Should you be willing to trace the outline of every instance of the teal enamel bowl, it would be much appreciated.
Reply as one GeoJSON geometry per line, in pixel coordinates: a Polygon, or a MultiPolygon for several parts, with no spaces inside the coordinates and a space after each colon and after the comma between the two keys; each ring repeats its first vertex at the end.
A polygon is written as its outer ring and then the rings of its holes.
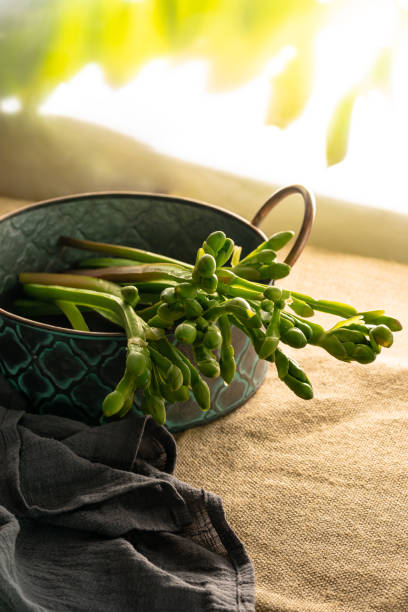
{"type": "MultiPolygon", "coordinates": [[[[114,388],[124,369],[126,337],[114,331],[80,332],[65,328],[63,320],[40,322],[27,319],[12,313],[12,302],[18,292],[18,273],[25,271],[61,271],[71,267],[87,254],[70,248],[57,246],[57,239],[62,234],[84,239],[128,245],[157,252],[193,263],[197,248],[211,231],[222,230],[243,248],[243,254],[252,250],[266,238],[261,231],[243,219],[220,208],[191,200],[163,195],[119,192],[78,195],[50,200],[24,208],[0,218],[0,372],[26,399],[30,410],[37,413],[61,415],[91,424],[100,423],[102,399],[114,388]]],[[[221,379],[208,379],[211,391],[211,409],[203,413],[192,399],[180,404],[167,404],[167,427],[174,432],[211,421],[245,403],[256,391],[265,377],[267,365],[258,358],[248,339],[240,330],[233,328],[233,341],[237,364],[235,379],[226,387],[221,379]]],[[[134,411],[138,410],[136,397],[134,411]]]]}

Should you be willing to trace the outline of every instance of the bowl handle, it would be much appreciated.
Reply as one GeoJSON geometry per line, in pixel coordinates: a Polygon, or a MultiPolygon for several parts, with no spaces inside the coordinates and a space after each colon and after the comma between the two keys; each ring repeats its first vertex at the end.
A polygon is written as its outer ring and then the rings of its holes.
{"type": "Polygon", "coordinates": [[[252,225],[257,227],[274,207],[286,197],[293,194],[299,194],[303,197],[304,203],[304,215],[302,225],[295,243],[285,259],[285,263],[293,266],[302,252],[310,234],[314,220],[316,207],[314,195],[302,185],[289,185],[278,190],[262,205],[251,221],[252,225]]]}

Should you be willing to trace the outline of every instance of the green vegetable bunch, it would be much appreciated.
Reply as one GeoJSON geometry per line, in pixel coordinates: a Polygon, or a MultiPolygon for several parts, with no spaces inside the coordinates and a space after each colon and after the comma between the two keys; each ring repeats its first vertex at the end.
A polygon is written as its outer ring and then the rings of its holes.
{"type": "Polygon", "coordinates": [[[198,250],[194,266],[162,255],[138,249],[65,237],[59,238],[61,246],[101,253],[105,256],[88,258],[80,262],[78,268],[61,274],[43,273],[21,273],[20,278],[26,298],[14,301],[16,312],[29,317],[63,313],[75,330],[90,331],[83,315],[92,310],[123,329],[127,337],[127,350],[125,370],[115,389],[104,398],[102,410],[105,417],[125,416],[132,407],[136,390],[143,390],[142,410],[162,425],[166,420],[165,402],[185,402],[192,394],[202,411],[210,408],[210,390],[203,377],[214,378],[221,376],[227,385],[233,380],[236,366],[231,338],[231,325],[235,325],[249,337],[259,357],[275,364],[279,378],[299,397],[310,400],[313,396],[312,385],[302,367],[284,352],[284,344],[299,350],[308,344],[319,346],[341,361],[354,361],[364,364],[372,362],[381,349],[392,345],[394,332],[402,329],[400,322],[379,310],[359,313],[351,305],[317,299],[268,284],[288,275],[291,267],[276,260],[277,252],[293,237],[293,232],[276,233],[241,260],[241,249],[220,230],[209,235],[198,250]],[[340,321],[328,330],[310,320],[317,310],[340,317],[340,321]],[[179,347],[190,344],[193,356],[191,361],[179,347]],[[174,334],[177,346],[168,338],[174,334]]]}

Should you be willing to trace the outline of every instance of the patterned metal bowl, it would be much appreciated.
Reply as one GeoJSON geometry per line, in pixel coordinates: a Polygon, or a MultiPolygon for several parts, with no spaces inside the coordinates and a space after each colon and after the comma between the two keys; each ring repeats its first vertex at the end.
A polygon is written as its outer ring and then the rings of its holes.
{"type": "MultiPolygon", "coordinates": [[[[80,332],[69,330],[54,322],[40,323],[12,313],[12,303],[17,291],[17,274],[23,271],[61,271],[70,267],[84,255],[73,249],[57,247],[57,239],[62,234],[91,240],[130,245],[193,262],[197,247],[211,231],[222,230],[248,253],[266,238],[259,229],[238,216],[219,208],[191,200],[163,195],[119,192],[86,194],[55,199],[32,205],[0,218],[0,372],[27,400],[32,412],[56,414],[92,424],[100,423],[102,398],[114,388],[124,369],[126,340],[124,335],[112,332],[80,332]]],[[[266,374],[266,363],[258,359],[248,339],[240,330],[233,328],[233,341],[237,362],[236,376],[228,387],[219,379],[208,379],[212,401],[210,411],[203,413],[192,399],[183,404],[167,404],[167,427],[174,432],[207,422],[229,412],[245,402],[260,386],[266,374]]],[[[271,208],[289,193],[300,193],[304,196],[306,213],[300,234],[286,261],[294,263],[305,243],[313,220],[313,198],[302,186],[291,186],[276,193],[261,209],[254,220],[256,225],[271,208]]],[[[136,398],[134,410],[138,411],[136,398]]]]}

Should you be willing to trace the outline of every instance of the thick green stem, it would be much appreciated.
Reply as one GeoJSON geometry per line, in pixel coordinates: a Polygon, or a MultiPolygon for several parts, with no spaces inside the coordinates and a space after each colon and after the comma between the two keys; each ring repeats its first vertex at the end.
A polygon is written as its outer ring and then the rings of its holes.
{"type": "Polygon", "coordinates": [[[103,280],[84,275],[55,273],[21,273],[18,280],[23,284],[33,284],[50,285],[88,290],[110,294],[122,299],[121,289],[116,284],[103,280]]]}
{"type": "Polygon", "coordinates": [[[341,303],[332,301],[322,300],[316,300],[306,295],[291,291],[292,296],[307,303],[312,309],[331,314],[344,318],[348,318],[353,316],[357,314],[357,310],[353,307],[346,304],[341,303]]]}
{"type": "Polygon", "coordinates": [[[143,282],[152,281],[165,281],[169,280],[178,281],[187,281],[191,280],[191,272],[174,264],[164,263],[149,263],[136,266],[122,266],[102,268],[96,268],[82,269],[75,271],[75,275],[84,275],[90,277],[96,277],[101,279],[115,281],[116,283],[123,282],[137,283],[139,281],[143,282]]]}
{"type": "Polygon", "coordinates": [[[78,249],[109,254],[128,259],[146,262],[165,262],[178,265],[190,270],[194,269],[191,265],[173,258],[139,249],[106,243],[78,239],[65,236],[61,236],[58,242],[59,245],[73,247],[78,249]]]}
{"type": "Polygon", "coordinates": [[[98,258],[94,257],[95,258],[89,258],[82,260],[77,264],[79,268],[103,268],[125,266],[134,266],[138,264],[142,264],[144,262],[129,259],[114,257],[102,257],[98,258]]]}
{"type": "Polygon", "coordinates": [[[67,318],[71,325],[74,330],[90,332],[89,328],[82,314],[78,308],[74,303],[61,300],[55,300],[56,305],[64,314],[67,318]]]}

